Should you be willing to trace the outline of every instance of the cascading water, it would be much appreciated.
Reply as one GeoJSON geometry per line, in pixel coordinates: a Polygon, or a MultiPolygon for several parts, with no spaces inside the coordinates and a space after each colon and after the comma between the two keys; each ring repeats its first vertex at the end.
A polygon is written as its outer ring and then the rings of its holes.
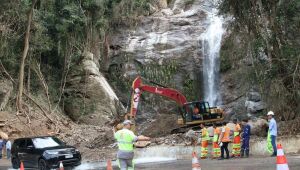
{"type": "Polygon", "coordinates": [[[220,63],[219,58],[220,54],[220,50],[222,38],[224,32],[223,25],[223,18],[217,15],[218,10],[214,7],[211,12],[208,12],[207,20],[209,24],[209,25],[206,31],[201,35],[202,41],[202,51],[204,59],[203,62],[203,70],[204,92],[204,99],[209,102],[211,106],[216,106],[222,103],[221,102],[221,101],[219,89],[219,73],[220,63]]]}

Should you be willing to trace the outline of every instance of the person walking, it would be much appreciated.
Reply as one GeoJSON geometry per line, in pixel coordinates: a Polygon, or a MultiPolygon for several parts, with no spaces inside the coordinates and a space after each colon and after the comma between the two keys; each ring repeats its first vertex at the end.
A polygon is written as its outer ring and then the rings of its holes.
{"type": "Polygon", "coordinates": [[[11,143],[9,139],[8,139],[6,143],[6,151],[7,159],[10,159],[11,155],[11,143]]]}
{"type": "Polygon", "coordinates": [[[274,157],[277,156],[276,140],[277,134],[277,124],[275,119],[274,118],[274,113],[273,111],[269,111],[267,114],[269,122],[269,132],[271,140],[271,142],[273,149],[273,154],[270,156],[274,157]]]}
{"type": "Polygon", "coordinates": [[[216,124],[213,124],[214,133],[213,138],[213,149],[212,154],[213,152],[212,157],[213,159],[218,158],[221,156],[221,152],[220,145],[219,147],[218,141],[220,134],[220,128],[217,127],[216,124]]]}
{"type": "Polygon", "coordinates": [[[0,135],[0,159],[2,159],[2,154],[4,143],[4,141],[0,135]]]}
{"type": "Polygon", "coordinates": [[[219,160],[223,160],[225,158],[224,155],[226,151],[226,159],[229,159],[229,154],[228,145],[230,141],[230,129],[227,125],[227,122],[223,122],[223,126],[221,132],[221,134],[219,138],[219,142],[218,140],[220,147],[221,145],[221,158],[220,156],[219,160]]]}
{"type": "Polygon", "coordinates": [[[150,139],[149,137],[141,136],[137,136],[130,130],[133,123],[129,120],[125,120],[123,123],[123,129],[118,131],[114,133],[114,138],[117,140],[118,144],[118,149],[117,156],[120,170],[134,170],[134,165],[133,161],[134,153],[134,142],[139,141],[149,141],[150,139]]]}
{"type": "Polygon", "coordinates": [[[234,133],[233,132],[234,137],[232,147],[232,157],[240,157],[241,145],[241,140],[240,135],[241,129],[240,124],[239,124],[237,119],[234,119],[233,122],[235,124],[234,133]]]}
{"type": "Polygon", "coordinates": [[[249,146],[251,131],[251,127],[248,123],[248,119],[247,118],[242,121],[243,128],[242,135],[242,142],[241,153],[241,157],[244,157],[244,154],[248,159],[249,155],[249,146]]]}
{"type": "Polygon", "coordinates": [[[208,154],[208,144],[210,137],[209,139],[209,134],[204,124],[200,124],[201,130],[201,159],[206,159],[208,154]]]}

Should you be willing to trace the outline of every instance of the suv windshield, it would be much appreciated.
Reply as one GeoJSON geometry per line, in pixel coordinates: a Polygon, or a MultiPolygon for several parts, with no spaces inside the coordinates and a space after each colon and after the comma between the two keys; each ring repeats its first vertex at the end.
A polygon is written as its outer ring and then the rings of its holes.
{"type": "Polygon", "coordinates": [[[57,138],[53,137],[39,137],[37,138],[33,138],[32,140],[35,147],[36,148],[46,148],[51,147],[64,146],[64,143],[57,138]]]}

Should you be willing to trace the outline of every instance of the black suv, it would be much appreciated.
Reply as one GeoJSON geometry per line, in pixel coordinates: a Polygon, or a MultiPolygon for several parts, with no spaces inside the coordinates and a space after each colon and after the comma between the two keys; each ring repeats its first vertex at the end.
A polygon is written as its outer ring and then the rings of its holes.
{"type": "Polygon", "coordinates": [[[79,151],[74,147],[68,146],[63,142],[56,137],[48,136],[41,136],[43,137],[20,138],[15,140],[12,146],[12,151],[11,149],[12,157],[11,159],[13,168],[15,169],[19,168],[21,160],[24,164],[24,168],[37,168],[41,170],[45,170],[58,168],[61,160],[64,166],[76,166],[81,164],[81,155],[79,151]]]}

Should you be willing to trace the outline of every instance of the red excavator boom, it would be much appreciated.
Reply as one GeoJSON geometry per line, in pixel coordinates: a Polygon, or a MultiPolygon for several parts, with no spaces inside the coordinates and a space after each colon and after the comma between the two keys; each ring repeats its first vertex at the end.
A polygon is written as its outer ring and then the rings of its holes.
{"type": "Polygon", "coordinates": [[[137,77],[133,82],[132,88],[133,90],[131,98],[132,99],[131,102],[130,115],[131,117],[135,117],[136,115],[139,102],[141,93],[144,91],[151,93],[157,94],[161,96],[163,96],[175,101],[179,106],[183,106],[187,101],[185,96],[176,90],[171,88],[157,87],[146,85],[143,84],[142,81],[141,77],[137,77]]]}

